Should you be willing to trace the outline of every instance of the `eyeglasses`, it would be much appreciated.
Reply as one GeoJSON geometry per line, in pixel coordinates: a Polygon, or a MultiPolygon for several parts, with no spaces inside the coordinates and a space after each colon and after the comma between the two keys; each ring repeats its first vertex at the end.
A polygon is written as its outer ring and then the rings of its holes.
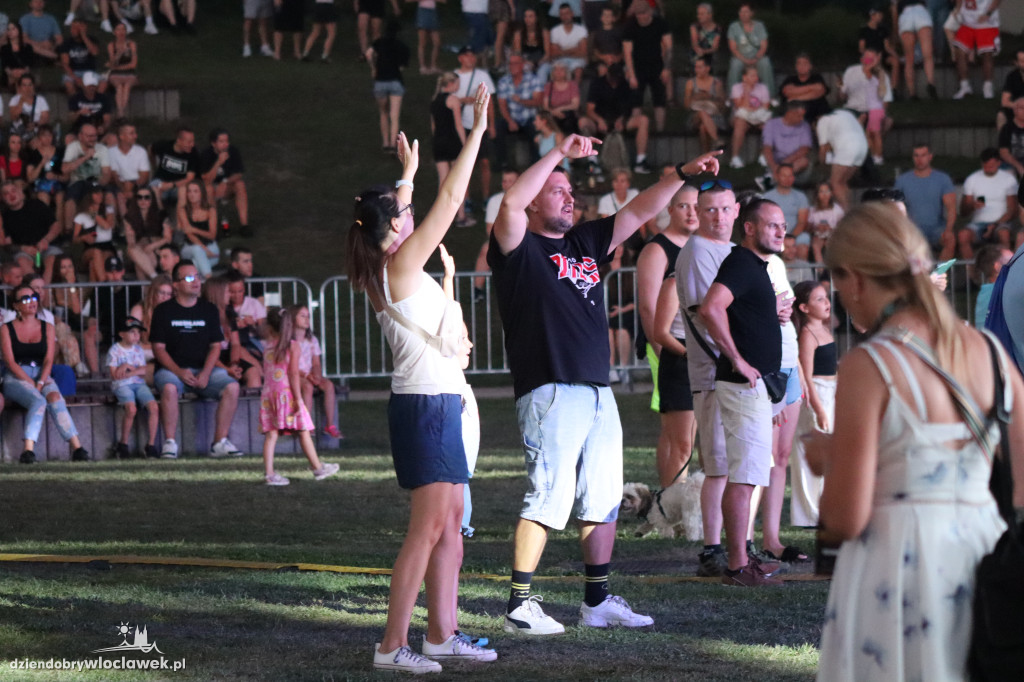
{"type": "Polygon", "coordinates": [[[398,211],[398,213],[396,217],[401,216],[402,213],[408,210],[410,216],[415,216],[415,211],[413,203],[410,203],[398,211]]]}
{"type": "Polygon", "coordinates": [[[714,180],[706,181],[699,186],[699,192],[702,193],[710,190],[716,187],[726,190],[732,190],[733,186],[728,180],[716,179],[714,180]]]}
{"type": "Polygon", "coordinates": [[[16,298],[16,302],[20,304],[27,304],[31,302],[39,300],[39,296],[35,294],[25,295],[17,299],[16,298]]]}
{"type": "Polygon", "coordinates": [[[181,277],[176,281],[183,281],[187,283],[192,283],[200,279],[199,275],[186,275],[181,277]]]}
{"type": "Polygon", "coordinates": [[[135,198],[140,201],[144,200],[148,201],[153,199],[151,194],[137,194],[136,193],[135,198]]]}

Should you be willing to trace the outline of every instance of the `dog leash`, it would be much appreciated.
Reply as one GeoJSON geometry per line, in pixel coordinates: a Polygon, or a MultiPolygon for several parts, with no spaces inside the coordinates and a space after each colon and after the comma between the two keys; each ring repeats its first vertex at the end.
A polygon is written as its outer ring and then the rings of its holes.
{"type": "MultiPolygon", "coordinates": [[[[691,452],[691,456],[678,472],[669,485],[654,494],[654,501],[663,517],[667,517],[665,511],[661,503],[661,497],[664,490],[674,484],[686,470],[692,460],[693,456],[691,452]]],[[[646,520],[646,515],[643,519],[646,520]]]]}

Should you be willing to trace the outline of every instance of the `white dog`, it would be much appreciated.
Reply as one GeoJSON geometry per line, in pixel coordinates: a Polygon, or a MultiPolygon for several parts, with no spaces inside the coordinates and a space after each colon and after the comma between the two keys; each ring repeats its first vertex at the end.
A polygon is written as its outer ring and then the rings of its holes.
{"type": "Polygon", "coordinates": [[[636,530],[636,536],[645,536],[655,529],[663,537],[672,538],[683,534],[690,541],[703,540],[702,516],[700,505],[700,492],[705,477],[703,473],[698,471],[660,491],[652,493],[647,485],[640,483],[625,483],[619,512],[635,514],[646,522],[636,530]]]}

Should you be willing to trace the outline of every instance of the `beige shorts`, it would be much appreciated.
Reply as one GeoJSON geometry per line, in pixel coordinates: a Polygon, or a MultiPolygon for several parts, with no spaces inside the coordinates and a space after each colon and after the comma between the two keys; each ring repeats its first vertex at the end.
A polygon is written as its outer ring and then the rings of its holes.
{"type": "Polygon", "coordinates": [[[728,475],[729,471],[726,448],[726,440],[715,390],[705,390],[693,393],[693,404],[699,440],[699,455],[702,468],[706,476],[723,476],[728,475]]]}
{"type": "Polygon", "coordinates": [[[770,480],[770,472],[772,465],[772,404],[765,387],[763,380],[759,379],[754,389],[747,383],[716,381],[716,396],[721,414],[723,431],[725,435],[729,482],[768,487],[770,480]]]}

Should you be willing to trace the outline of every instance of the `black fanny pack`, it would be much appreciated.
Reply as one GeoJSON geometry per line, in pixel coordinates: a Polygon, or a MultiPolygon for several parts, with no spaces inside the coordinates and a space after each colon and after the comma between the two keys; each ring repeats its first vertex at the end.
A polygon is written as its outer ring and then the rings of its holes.
{"type": "Polygon", "coordinates": [[[776,370],[762,375],[766,390],[773,404],[780,403],[786,396],[789,378],[789,374],[780,370],[776,370]]]}

